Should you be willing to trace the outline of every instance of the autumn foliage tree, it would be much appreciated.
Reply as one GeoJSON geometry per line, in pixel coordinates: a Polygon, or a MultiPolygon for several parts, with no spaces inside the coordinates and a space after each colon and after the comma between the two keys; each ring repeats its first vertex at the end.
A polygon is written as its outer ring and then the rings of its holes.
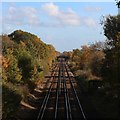
{"type": "Polygon", "coordinates": [[[101,42],[96,42],[98,43],[92,44],[89,46],[82,46],[81,49],[75,49],[71,52],[67,52],[69,53],[65,55],[68,55],[70,58],[70,64],[71,68],[76,75],[82,77],[83,75],[83,78],[88,79],[95,79],[97,77],[101,77],[101,71],[104,59],[105,59],[105,55],[103,51],[102,44],[101,42]]]}
{"type": "Polygon", "coordinates": [[[29,93],[30,92],[34,89],[34,87],[42,82],[44,78],[44,75],[48,72],[50,67],[51,67],[52,61],[53,60],[54,60],[56,56],[56,52],[54,47],[52,45],[48,45],[41,41],[42,40],[35,35],[21,30],[17,30],[8,35],[1,35],[0,37],[3,39],[0,39],[2,43],[2,73],[3,93],[3,112],[2,110],[3,115],[3,119],[14,119],[15,113],[17,112],[21,99],[26,100],[29,93]]]}

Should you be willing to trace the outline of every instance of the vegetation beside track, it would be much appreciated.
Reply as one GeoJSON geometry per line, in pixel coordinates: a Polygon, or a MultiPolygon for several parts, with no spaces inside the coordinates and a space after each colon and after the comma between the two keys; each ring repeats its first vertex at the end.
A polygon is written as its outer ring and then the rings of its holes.
{"type": "Polygon", "coordinates": [[[105,42],[104,43],[100,42],[95,43],[88,46],[84,46],[80,49],[76,49],[70,52],[64,52],[64,54],[68,56],[70,58],[68,62],[68,63],[78,82],[80,89],[83,94],[83,100],[86,104],[88,100],[91,101],[92,105],[99,114],[101,119],[120,119],[119,111],[120,91],[120,15],[116,16],[107,16],[102,22],[104,33],[104,34],[107,38],[105,42]]]}
{"type": "Polygon", "coordinates": [[[3,119],[14,119],[16,113],[20,105],[20,101],[22,100],[27,101],[28,99],[28,94],[38,85],[43,81],[44,77],[44,76],[49,70],[52,64],[52,60],[54,60],[56,56],[56,52],[54,47],[52,45],[48,45],[41,41],[41,39],[37,37],[37,36],[27,32],[25,32],[21,30],[17,30],[12,33],[8,35],[4,35],[0,36],[2,41],[2,73],[3,93],[3,98],[2,102],[3,109],[2,114],[3,112],[3,119]]]}

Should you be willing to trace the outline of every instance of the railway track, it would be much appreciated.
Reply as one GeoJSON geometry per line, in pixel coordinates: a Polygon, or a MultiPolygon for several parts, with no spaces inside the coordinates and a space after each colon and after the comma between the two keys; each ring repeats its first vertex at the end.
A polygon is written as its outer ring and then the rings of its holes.
{"type": "Polygon", "coordinates": [[[81,104],[75,87],[76,87],[76,83],[73,75],[70,71],[70,70],[64,58],[60,58],[58,62],[57,61],[56,66],[55,64],[51,73],[51,75],[48,80],[48,82],[45,88],[46,90],[45,94],[43,98],[42,104],[40,106],[39,112],[37,118],[37,120],[46,120],[50,119],[55,120],[62,120],[60,119],[69,120],[76,120],[74,119],[86,120],[86,117],[83,109],[81,104]]]}

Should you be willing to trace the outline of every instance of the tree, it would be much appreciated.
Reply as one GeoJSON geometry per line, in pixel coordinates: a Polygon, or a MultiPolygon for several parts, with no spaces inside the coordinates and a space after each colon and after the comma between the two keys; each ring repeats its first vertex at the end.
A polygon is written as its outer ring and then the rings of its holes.
{"type": "Polygon", "coordinates": [[[103,26],[104,32],[104,34],[107,38],[106,43],[107,41],[107,45],[113,48],[113,47],[117,47],[116,46],[119,41],[117,40],[117,36],[120,31],[120,15],[116,16],[109,16],[105,19],[104,24],[104,28],[103,26]]]}
{"type": "Polygon", "coordinates": [[[103,23],[104,34],[107,38],[106,43],[106,48],[105,50],[106,56],[104,72],[105,72],[104,75],[105,76],[107,76],[107,80],[108,79],[110,83],[117,83],[115,82],[119,83],[118,82],[120,83],[120,15],[116,16],[108,16],[103,23]]]}

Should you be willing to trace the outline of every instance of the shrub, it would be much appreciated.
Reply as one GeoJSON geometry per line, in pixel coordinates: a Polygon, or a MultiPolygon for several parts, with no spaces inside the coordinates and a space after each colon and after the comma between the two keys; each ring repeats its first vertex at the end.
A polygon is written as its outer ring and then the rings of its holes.
{"type": "Polygon", "coordinates": [[[14,118],[15,114],[19,107],[19,104],[22,98],[16,91],[11,88],[11,89],[4,85],[3,84],[2,92],[3,90],[2,101],[2,119],[10,119],[14,118]]]}

